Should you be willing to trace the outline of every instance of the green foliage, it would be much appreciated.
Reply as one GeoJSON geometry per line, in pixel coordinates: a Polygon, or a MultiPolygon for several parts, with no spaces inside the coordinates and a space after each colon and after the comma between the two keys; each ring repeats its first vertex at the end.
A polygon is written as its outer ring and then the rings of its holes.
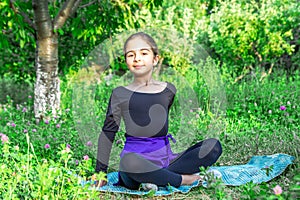
{"type": "Polygon", "coordinates": [[[27,102],[29,96],[33,96],[33,87],[31,83],[21,83],[17,82],[14,80],[4,77],[6,78],[0,78],[0,92],[1,90],[0,97],[0,103],[7,103],[11,100],[9,99],[13,99],[15,105],[16,104],[20,104],[26,102],[27,102]]]}
{"type": "MultiPolygon", "coordinates": [[[[287,169],[287,173],[267,184],[257,185],[252,183],[236,188],[225,187],[219,180],[212,179],[212,187],[207,190],[191,191],[192,197],[198,197],[199,193],[205,197],[219,199],[253,199],[257,197],[264,199],[296,198],[299,191],[299,148],[299,105],[299,92],[296,87],[300,84],[299,73],[295,72],[289,79],[285,73],[279,74],[278,70],[262,82],[258,81],[254,71],[250,79],[246,79],[237,84],[229,84],[224,88],[227,98],[226,116],[218,116],[212,110],[212,92],[207,83],[206,75],[191,65],[195,55],[193,47],[194,42],[205,44],[214,58],[218,57],[218,64],[204,67],[205,71],[215,66],[222,66],[223,81],[230,81],[242,72],[245,66],[268,68],[272,64],[285,63],[282,56],[290,56],[294,69],[298,67],[299,53],[299,6],[296,1],[289,0],[283,1],[270,0],[264,1],[163,1],[152,0],[132,1],[123,0],[117,1],[106,1],[88,6],[81,6],[63,28],[58,31],[60,38],[59,48],[60,70],[64,78],[61,85],[62,91],[62,112],[57,116],[50,116],[38,125],[33,122],[33,101],[29,96],[32,92],[32,84],[14,85],[16,81],[30,83],[34,78],[34,51],[35,47],[34,32],[24,21],[25,19],[10,8],[8,0],[0,3],[1,16],[6,16],[0,23],[1,50],[0,75],[4,77],[0,82],[0,132],[7,135],[11,143],[1,146],[3,154],[0,158],[1,175],[0,194],[4,198],[8,197],[37,198],[80,197],[90,197],[86,189],[77,184],[78,179],[66,172],[78,173],[89,178],[96,159],[75,163],[87,154],[93,159],[99,128],[103,122],[111,89],[131,79],[124,76],[118,77],[114,70],[122,70],[122,63],[114,64],[110,70],[95,76],[100,82],[91,84],[78,75],[79,68],[84,64],[85,57],[99,44],[105,39],[125,31],[134,29],[151,30],[162,52],[164,68],[159,79],[177,83],[182,94],[178,93],[170,114],[170,132],[180,135],[179,129],[196,134],[195,140],[200,140],[212,135],[213,126],[221,126],[214,134],[223,144],[223,154],[217,165],[230,165],[247,162],[251,155],[270,154],[277,152],[290,154],[296,156],[296,163],[287,169]],[[88,140],[80,136],[81,131],[97,133],[90,138],[91,145],[87,145],[88,140]],[[191,106],[187,114],[181,112],[180,98],[187,100],[184,106],[191,106]],[[278,183],[285,191],[279,196],[273,194],[273,189],[278,183]],[[195,106],[194,100],[186,85],[195,91],[199,105],[195,106]],[[174,79],[174,72],[183,75],[181,79],[174,79]],[[65,145],[70,145],[73,152],[66,152],[65,145]],[[77,111],[84,116],[79,120],[77,111]],[[209,12],[218,3],[218,7],[209,12]],[[79,93],[84,95],[75,98],[79,93]],[[88,102],[93,104],[80,104],[88,102]],[[80,86],[77,81],[82,81],[80,86]],[[44,148],[48,144],[50,148],[44,148]]],[[[16,1],[15,7],[32,17],[31,4],[27,1],[16,1]]],[[[61,1],[52,1],[49,5],[51,17],[54,17],[61,5],[61,1]]],[[[118,151],[124,144],[124,128],[122,127],[116,138],[118,151]]],[[[82,5],[86,5],[91,1],[83,1],[82,5]]],[[[113,151],[112,155],[119,154],[113,151]]]]}
{"type": "MultiPolygon", "coordinates": [[[[81,185],[81,181],[91,177],[87,177],[87,172],[91,172],[91,163],[89,158],[81,161],[76,168],[71,168],[70,162],[73,153],[69,148],[62,145],[60,149],[56,152],[60,159],[56,161],[50,159],[38,157],[35,153],[33,146],[30,142],[28,133],[26,133],[26,138],[28,147],[26,153],[22,152],[19,146],[12,147],[11,144],[12,144],[6,136],[1,135],[2,142],[1,146],[0,171],[1,178],[0,191],[0,195],[1,199],[80,199],[85,198],[92,199],[97,198],[98,194],[96,190],[89,190],[90,184],[83,186],[81,185]]],[[[105,174],[97,174],[97,180],[105,180],[105,174]]]]}
{"type": "MultiPolygon", "coordinates": [[[[239,85],[233,84],[225,87],[228,98],[227,116],[220,119],[227,126],[217,135],[223,145],[223,153],[216,165],[230,165],[246,163],[252,155],[261,155],[277,153],[286,153],[296,157],[295,163],[287,168],[284,174],[268,183],[258,185],[251,183],[238,187],[225,187],[220,180],[208,175],[211,185],[206,189],[200,187],[195,189],[188,194],[193,198],[220,199],[252,199],[258,197],[264,199],[296,199],[299,188],[298,180],[299,168],[298,160],[300,153],[298,147],[300,140],[298,133],[299,127],[299,92],[293,87],[299,84],[300,78],[299,74],[294,76],[290,81],[283,76],[275,76],[263,82],[248,81],[239,85]],[[274,194],[273,189],[276,185],[281,185],[283,192],[280,196],[274,194]],[[285,110],[280,109],[280,106],[285,106],[285,110]]],[[[91,139],[91,147],[80,136],[80,131],[75,113],[79,109],[74,107],[74,81],[70,75],[67,83],[62,83],[63,103],[64,109],[60,115],[56,116],[49,115],[49,119],[42,122],[38,125],[34,123],[32,105],[32,98],[20,105],[15,105],[10,101],[6,104],[0,106],[0,132],[8,136],[10,144],[0,144],[2,153],[0,159],[0,166],[6,167],[0,169],[1,176],[1,197],[11,194],[15,197],[26,196],[30,198],[44,196],[49,198],[69,196],[75,198],[75,195],[84,196],[88,198],[92,195],[88,189],[77,184],[79,179],[68,172],[79,174],[83,177],[89,177],[93,174],[92,169],[95,165],[94,150],[97,146],[96,139],[91,139]],[[86,154],[90,157],[89,163],[82,159],[86,154]],[[70,151],[65,147],[70,144],[70,151]],[[50,148],[44,148],[47,143],[50,148]]],[[[193,107],[193,102],[185,101],[186,106],[193,108],[189,111],[189,121],[181,121],[178,109],[179,98],[175,101],[170,114],[170,132],[175,132],[182,127],[196,134],[196,140],[201,140],[207,137],[209,126],[217,117],[210,114],[208,105],[210,100],[209,90],[196,70],[190,69],[185,79],[197,93],[200,109],[193,107]]],[[[112,88],[127,81],[125,77],[119,77],[115,75],[110,80],[99,82],[95,90],[95,94],[89,98],[94,98],[95,104],[93,108],[95,113],[82,119],[81,124],[87,123],[89,119],[93,120],[90,127],[85,127],[92,132],[94,126],[101,125],[104,119],[108,100],[112,88]]],[[[124,130],[121,126],[121,132],[116,136],[117,149],[122,149],[124,142],[124,130]]],[[[191,99],[191,93],[183,91],[184,99],[191,99]]],[[[106,194],[108,199],[119,195],[106,194]]],[[[117,158],[118,152],[113,152],[112,157],[117,158]]],[[[103,73],[102,81],[107,74],[103,73]]],[[[92,99],[82,99],[88,101],[92,99]]],[[[266,173],[271,169],[266,169],[266,173]]]]}
{"type": "Polygon", "coordinates": [[[13,2],[11,5],[9,0],[6,0],[0,3],[0,12],[2,20],[1,19],[0,26],[1,31],[0,34],[1,41],[0,44],[0,54],[1,58],[0,65],[0,77],[4,77],[2,76],[5,75],[9,76],[16,81],[23,82],[31,82],[34,78],[35,73],[33,61],[34,62],[35,47],[34,30],[19,13],[27,12],[28,17],[32,17],[31,7],[31,3],[27,3],[23,1],[14,4],[13,2]]]}
{"type": "MultiPolygon", "coordinates": [[[[228,78],[232,77],[236,78],[239,74],[245,74],[257,67],[259,72],[267,70],[274,65],[278,67],[278,62],[291,62],[287,59],[282,59],[283,56],[290,55],[298,49],[297,40],[297,33],[299,21],[299,6],[294,0],[282,1],[270,0],[266,1],[232,1],[221,1],[217,2],[197,1],[192,3],[184,1],[166,2],[152,12],[143,7],[132,15],[133,20],[137,23],[127,23],[120,31],[135,29],[145,30],[152,34],[157,41],[163,45],[161,54],[167,66],[172,66],[185,76],[194,52],[198,50],[192,45],[196,42],[203,45],[207,51],[220,61],[224,75],[228,78]],[[211,13],[207,13],[210,6],[218,4],[218,6],[211,10],[211,13]],[[160,30],[167,32],[167,36],[160,36],[159,32],[164,32],[160,30]]],[[[297,63],[296,55],[293,59],[293,63],[297,63]]],[[[297,64],[293,64],[293,70],[297,64]]],[[[198,57],[203,56],[198,53],[198,57]]]]}
{"type": "Polygon", "coordinates": [[[295,45],[290,43],[293,38],[293,31],[298,29],[299,17],[299,5],[296,1],[290,0],[285,1],[271,0],[265,1],[221,1],[219,6],[214,8],[213,12],[207,20],[207,25],[202,27],[202,31],[207,31],[210,43],[210,47],[215,51],[221,61],[230,69],[229,71],[236,76],[241,74],[244,67],[253,68],[257,66],[268,67],[273,63],[277,62],[280,57],[285,54],[291,55],[295,49],[295,45]]]}
{"type": "MultiPolygon", "coordinates": [[[[236,101],[229,101],[228,105],[227,116],[239,117],[243,112],[243,116],[250,119],[251,121],[256,122],[257,126],[261,126],[261,128],[264,128],[264,121],[272,121],[273,123],[282,125],[287,128],[294,125],[299,117],[298,107],[296,102],[298,102],[299,98],[299,90],[298,92],[292,80],[291,82],[286,80],[286,76],[279,73],[274,72],[274,77],[282,77],[280,78],[275,78],[278,80],[265,80],[263,83],[251,84],[250,85],[248,81],[244,81],[239,84],[235,86],[229,86],[234,89],[235,93],[228,93],[228,99],[236,99],[236,101]]],[[[299,80],[299,73],[294,76],[297,83],[299,80]]]]}
{"type": "MultiPolygon", "coordinates": [[[[259,71],[268,70],[274,63],[278,68],[278,63],[286,63],[286,69],[291,71],[298,68],[299,40],[299,6],[295,0],[280,1],[276,0],[260,1],[193,1],[168,1],[146,0],[137,1],[120,0],[116,1],[102,1],[98,3],[83,0],[76,13],[69,18],[63,28],[59,30],[59,67],[62,77],[73,70],[78,70],[82,65],[86,56],[99,44],[106,39],[126,30],[138,29],[167,30],[168,37],[161,33],[153,34],[160,44],[164,38],[172,38],[163,42],[165,46],[162,55],[165,65],[173,67],[185,76],[191,61],[194,42],[202,44],[209,53],[220,62],[225,77],[236,77],[241,74],[247,73],[257,66],[263,67],[259,71]]],[[[33,18],[32,6],[30,2],[24,1],[17,1],[13,4],[6,0],[0,4],[1,16],[5,16],[0,24],[1,49],[0,76],[6,75],[19,82],[33,82],[35,75],[34,63],[35,57],[35,32],[29,21],[33,18]]],[[[62,1],[50,1],[49,6],[49,13],[53,19],[62,5],[62,1]]],[[[113,70],[124,70],[120,66],[113,70]]]]}
{"type": "MultiPolygon", "coordinates": [[[[92,49],[98,44],[115,33],[117,28],[122,27],[128,22],[132,24],[132,14],[142,6],[151,10],[155,6],[160,5],[161,1],[154,0],[132,1],[127,0],[92,2],[85,0],[80,5],[77,11],[69,18],[64,26],[58,30],[59,38],[59,68],[62,75],[66,75],[70,70],[78,70],[81,66],[85,58],[92,49]]],[[[3,19],[0,23],[0,42],[0,53],[1,57],[0,66],[0,76],[9,76],[20,82],[33,82],[35,79],[35,69],[34,65],[35,59],[36,36],[33,21],[32,1],[20,1],[18,0],[11,4],[9,0],[6,0],[0,3],[0,12],[3,19]]],[[[65,1],[49,1],[49,13],[53,21],[65,1]]]]}

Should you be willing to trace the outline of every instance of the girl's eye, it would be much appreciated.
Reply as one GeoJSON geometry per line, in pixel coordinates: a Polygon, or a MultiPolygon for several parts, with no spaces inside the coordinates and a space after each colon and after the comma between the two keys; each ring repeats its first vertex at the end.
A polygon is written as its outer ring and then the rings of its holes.
{"type": "Polygon", "coordinates": [[[133,54],[128,54],[127,57],[133,57],[133,54]]]}
{"type": "Polygon", "coordinates": [[[143,52],[142,55],[148,55],[148,52],[143,52]]]}

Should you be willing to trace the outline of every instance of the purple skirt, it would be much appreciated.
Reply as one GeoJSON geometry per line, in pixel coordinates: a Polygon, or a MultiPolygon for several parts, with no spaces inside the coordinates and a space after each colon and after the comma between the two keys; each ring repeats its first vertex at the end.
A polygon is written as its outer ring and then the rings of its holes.
{"type": "Polygon", "coordinates": [[[165,136],[155,137],[136,137],[130,136],[126,137],[126,140],[124,148],[120,155],[121,159],[125,154],[130,153],[135,153],[152,162],[158,166],[163,168],[168,167],[171,161],[175,159],[178,155],[173,153],[170,146],[169,138],[171,138],[174,143],[176,142],[174,138],[173,138],[171,134],[169,134],[165,136]]]}

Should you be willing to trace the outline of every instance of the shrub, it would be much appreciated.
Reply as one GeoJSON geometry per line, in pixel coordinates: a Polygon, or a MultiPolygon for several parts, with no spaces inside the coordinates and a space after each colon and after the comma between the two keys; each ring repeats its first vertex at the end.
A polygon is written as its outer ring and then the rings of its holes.
{"type": "Polygon", "coordinates": [[[241,74],[245,74],[257,67],[264,67],[269,70],[278,61],[280,57],[286,54],[291,55],[295,49],[295,44],[290,43],[298,27],[299,19],[299,5],[296,1],[290,0],[281,1],[277,0],[257,1],[230,1],[226,0],[220,2],[219,6],[214,8],[212,13],[207,21],[207,25],[202,27],[202,31],[207,31],[210,43],[210,47],[214,50],[221,62],[226,64],[224,67],[228,67],[231,74],[235,77],[241,74]]]}
{"type": "Polygon", "coordinates": [[[7,78],[0,78],[0,92],[1,90],[0,97],[0,103],[5,104],[3,103],[8,103],[8,102],[10,98],[11,99],[14,101],[14,104],[20,104],[27,101],[28,97],[33,95],[33,88],[32,84],[26,83],[19,83],[14,81],[14,80],[7,78]]]}
{"type": "MultiPolygon", "coordinates": [[[[70,148],[66,145],[62,145],[57,153],[60,158],[57,162],[50,159],[42,158],[38,158],[35,153],[33,146],[30,142],[28,133],[26,136],[28,147],[26,153],[23,153],[18,146],[13,146],[9,139],[4,133],[0,135],[2,142],[0,145],[1,154],[0,159],[0,198],[3,199],[91,199],[96,198],[100,194],[94,190],[89,190],[92,181],[85,185],[81,184],[83,180],[90,179],[93,168],[91,165],[91,159],[85,156],[83,160],[79,162],[78,167],[72,169],[70,162],[73,154],[70,148]]],[[[101,173],[94,176],[97,180],[105,179],[105,173],[101,173]]]]}

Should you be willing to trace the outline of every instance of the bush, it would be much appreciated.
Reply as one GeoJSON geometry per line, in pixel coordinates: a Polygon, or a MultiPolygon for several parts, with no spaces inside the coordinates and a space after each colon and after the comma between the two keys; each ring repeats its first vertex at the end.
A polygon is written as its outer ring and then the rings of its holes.
{"type": "Polygon", "coordinates": [[[262,70],[271,68],[274,64],[278,63],[280,57],[286,54],[290,55],[294,52],[296,43],[290,44],[295,34],[295,30],[299,29],[299,20],[300,12],[299,5],[296,1],[290,0],[281,1],[277,0],[257,1],[230,1],[226,0],[220,2],[219,6],[214,8],[206,25],[202,27],[202,31],[207,31],[210,43],[210,47],[215,51],[220,61],[228,67],[231,74],[235,77],[253,70],[256,67],[262,67],[262,70]]]}
{"type": "MultiPolygon", "coordinates": [[[[0,160],[0,198],[3,199],[91,199],[96,198],[100,194],[95,190],[89,190],[90,184],[82,185],[81,181],[92,178],[89,175],[93,170],[91,159],[86,157],[80,162],[76,168],[72,168],[70,163],[73,153],[69,147],[63,144],[57,153],[60,158],[57,162],[50,159],[42,158],[36,156],[33,146],[30,142],[28,133],[26,136],[28,147],[26,153],[22,153],[18,145],[12,147],[13,145],[7,135],[2,134],[0,135],[2,143],[0,146],[1,153],[0,160]]],[[[101,173],[94,176],[96,180],[105,179],[105,174],[101,173]]]]}
{"type": "Polygon", "coordinates": [[[0,103],[4,104],[8,102],[10,98],[12,101],[13,99],[14,104],[20,104],[27,101],[28,97],[33,95],[33,87],[31,84],[25,83],[18,83],[8,78],[0,78],[0,92],[1,90],[0,97],[0,103]]]}

